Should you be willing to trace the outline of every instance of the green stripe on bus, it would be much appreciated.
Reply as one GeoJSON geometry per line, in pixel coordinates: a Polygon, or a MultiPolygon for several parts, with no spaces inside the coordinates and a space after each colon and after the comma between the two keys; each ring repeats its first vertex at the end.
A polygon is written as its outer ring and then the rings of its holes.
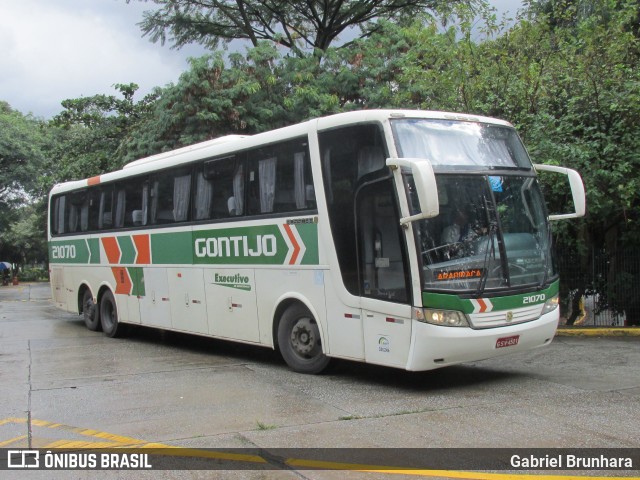
{"type": "MultiPolygon", "coordinates": [[[[319,247],[317,222],[294,224],[275,224],[246,227],[234,227],[192,231],[150,233],[150,247],[152,264],[179,265],[284,265],[319,265],[319,247]]],[[[85,240],[52,241],[49,245],[49,252],[51,263],[100,264],[100,239],[92,238],[85,240]]],[[[135,264],[137,251],[131,235],[115,236],[121,254],[118,264],[122,265],[135,264]]]]}
{"type": "Polygon", "coordinates": [[[77,240],[55,241],[49,242],[49,256],[51,263],[76,264],[85,264],[89,263],[91,253],[85,239],[77,240]]]}
{"type": "Polygon", "coordinates": [[[192,231],[182,231],[184,232],[160,233],[150,235],[152,264],[192,264],[193,260],[192,231]]]}
{"type": "Polygon", "coordinates": [[[304,256],[302,259],[301,264],[306,265],[318,265],[319,263],[318,229],[317,224],[313,223],[309,223],[305,224],[301,224],[297,225],[298,232],[306,248],[304,256]]]}
{"type": "MultiPolygon", "coordinates": [[[[539,291],[522,294],[491,297],[483,297],[489,299],[493,306],[492,311],[511,310],[524,307],[528,305],[536,305],[544,302],[555,295],[559,292],[559,281],[557,280],[547,288],[539,291]]],[[[474,312],[474,306],[471,300],[462,298],[454,294],[444,294],[427,292],[423,292],[423,306],[426,308],[431,308],[449,310],[457,310],[467,314],[474,312]]]]}
{"type": "Polygon", "coordinates": [[[140,297],[145,296],[145,289],[143,269],[142,267],[129,267],[127,269],[130,276],[132,282],[132,286],[131,295],[140,297]]]}
{"type": "Polygon", "coordinates": [[[100,253],[100,246],[99,239],[95,238],[91,238],[86,240],[89,250],[89,264],[101,264],[100,253]]]}
{"type": "Polygon", "coordinates": [[[284,225],[267,225],[248,227],[227,228],[197,231],[193,231],[194,264],[207,264],[220,265],[224,264],[243,265],[281,265],[285,264],[314,265],[319,264],[317,224],[287,225],[292,236],[287,233],[284,225]]]}
{"type": "Polygon", "coordinates": [[[263,225],[261,226],[215,229],[193,232],[193,245],[194,253],[193,264],[222,264],[247,265],[251,264],[266,265],[283,264],[289,249],[277,225],[263,225]]]}
{"type": "Polygon", "coordinates": [[[133,241],[131,236],[118,236],[117,241],[120,248],[121,252],[120,264],[131,264],[135,263],[136,251],[133,241]]]}

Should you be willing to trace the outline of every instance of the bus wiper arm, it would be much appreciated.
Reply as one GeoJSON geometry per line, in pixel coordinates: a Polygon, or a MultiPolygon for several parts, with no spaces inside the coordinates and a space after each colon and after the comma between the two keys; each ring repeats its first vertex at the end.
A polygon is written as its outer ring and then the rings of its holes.
{"type": "Polygon", "coordinates": [[[552,228],[548,227],[547,232],[547,246],[545,254],[544,252],[545,259],[543,267],[543,272],[542,279],[539,286],[540,289],[544,288],[547,281],[548,275],[548,271],[549,263],[551,255],[551,247],[553,239],[551,229],[552,228]]]}
{"type": "Polygon", "coordinates": [[[476,297],[480,297],[483,293],[485,289],[487,280],[489,273],[489,266],[488,264],[491,252],[493,258],[495,258],[495,242],[494,240],[497,229],[497,224],[495,221],[491,221],[489,225],[489,230],[487,236],[487,245],[483,264],[482,275],[477,289],[475,295],[476,297]]]}

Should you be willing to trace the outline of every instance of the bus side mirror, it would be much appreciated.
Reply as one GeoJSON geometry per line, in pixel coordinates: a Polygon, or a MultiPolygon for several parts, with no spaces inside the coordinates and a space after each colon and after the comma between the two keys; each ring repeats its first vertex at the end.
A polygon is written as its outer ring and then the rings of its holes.
{"type": "MultiPolygon", "coordinates": [[[[402,175],[402,168],[408,169],[413,178],[415,185],[419,206],[420,212],[400,219],[400,225],[423,219],[436,217],[439,213],[439,203],[438,192],[435,175],[431,164],[428,160],[417,158],[390,158],[386,160],[386,164],[393,170],[395,175],[402,175]]],[[[406,189],[406,182],[403,182],[406,189]]]]}
{"type": "Polygon", "coordinates": [[[584,185],[580,175],[577,171],[568,168],[550,165],[535,164],[534,166],[537,171],[543,171],[559,173],[567,176],[569,181],[575,209],[575,213],[553,215],[549,215],[549,220],[558,220],[582,217],[586,212],[586,199],[584,185]]]}

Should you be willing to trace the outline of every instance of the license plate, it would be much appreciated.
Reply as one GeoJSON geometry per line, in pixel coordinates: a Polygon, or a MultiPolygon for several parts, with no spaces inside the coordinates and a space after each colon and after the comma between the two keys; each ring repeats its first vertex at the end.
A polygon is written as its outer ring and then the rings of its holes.
{"type": "Polygon", "coordinates": [[[518,344],[519,340],[519,335],[514,335],[516,336],[512,336],[500,338],[496,341],[496,344],[495,348],[501,348],[505,347],[514,346],[518,344]]]}

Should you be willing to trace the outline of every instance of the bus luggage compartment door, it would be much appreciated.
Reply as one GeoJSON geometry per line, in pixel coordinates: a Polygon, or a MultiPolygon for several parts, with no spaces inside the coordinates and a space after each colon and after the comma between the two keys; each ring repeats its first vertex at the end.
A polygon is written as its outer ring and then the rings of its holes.
{"type": "Polygon", "coordinates": [[[209,333],[215,336],[252,342],[259,342],[259,325],[257,312],[255,275],[252,269],[212,269],[204,269],[204,276],[209,328],[209,333]]]}
{"type": "Polygon", "coordinates": [[[177,330],[205,334],[209,333],[205,292],[203,280],[203,268],[168,268],[167,273],[171,302],[170,301],[172,327],[177,330]]]}

